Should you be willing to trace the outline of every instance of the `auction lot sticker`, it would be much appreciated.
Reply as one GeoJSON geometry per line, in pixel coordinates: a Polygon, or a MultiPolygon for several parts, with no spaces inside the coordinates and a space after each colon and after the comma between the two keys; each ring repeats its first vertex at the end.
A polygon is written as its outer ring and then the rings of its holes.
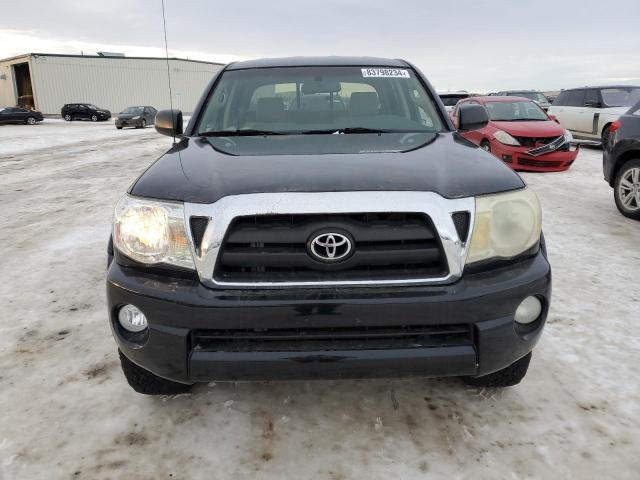
{"type": "Polygon", "coordinates": [[[405,69],[385,68],[362,68],[362,77],[389,77],[410,78],[409,72],[405,69]]]}

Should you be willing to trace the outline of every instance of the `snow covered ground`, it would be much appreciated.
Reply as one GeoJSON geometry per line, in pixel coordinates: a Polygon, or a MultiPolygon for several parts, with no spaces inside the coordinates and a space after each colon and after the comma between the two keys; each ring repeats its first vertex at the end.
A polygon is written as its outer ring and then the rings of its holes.
{"type": "Polygon", "coordinates": [[[529,373],[521,385],[503,391],[470,389],[457,380],[331,381],[200,385],[190,395],[156,398],[138,395],[129,388],[120,371],[115,347],[106,320],[104,283],[111,205],[138,174],[172,142],[151,129],[117,131],[111,122],[97,124],[48,120],[37,126],[0,126],[0,243],[1,247],[0,318],[0,479],[119,478],[298,479],[523,479],[528,478],[637,479],[640,471],[640,339],[638,325],[640,318],[640,224],[620,216],[615,208],[611,190],[602,179],[600,149],[584,149],[572,169],[567,173],[523,175],[541,196],[545,214],[544,225],[554,276],[554,297],[547,327],[533,358],[529,373]]]}

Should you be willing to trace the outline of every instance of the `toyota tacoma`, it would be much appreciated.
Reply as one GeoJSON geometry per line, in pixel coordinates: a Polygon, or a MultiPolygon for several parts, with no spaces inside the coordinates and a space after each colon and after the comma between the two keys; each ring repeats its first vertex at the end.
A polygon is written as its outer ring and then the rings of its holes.
{"type": "Polygon", "coordinates": [[[423,74],[407,61],[364,57],[305,57],[237,62],[220,69],[207,87],[185,129],[180,110],[159,111],[154,126],[161,133],[175,137],[173,147],[141,174],[115,206],[107,283],[109,320],[127,381],[136,391],[148,394],[177,394],[198,382],[286,379],[459,376],[475,387],[515,386],[524,376],[550,307],[551,273],[541,229],[541,207],[535,194],[512,169],[464,138],[460,133],[484,127],[488,120],[486,109],[477,103],[460,106],[455,129],[441,101],[423,74]]]}

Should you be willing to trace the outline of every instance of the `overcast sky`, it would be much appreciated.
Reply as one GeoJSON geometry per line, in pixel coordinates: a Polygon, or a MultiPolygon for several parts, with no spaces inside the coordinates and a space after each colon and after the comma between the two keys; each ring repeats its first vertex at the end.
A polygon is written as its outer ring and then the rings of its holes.
{"type": "MultiPolygon", "coordinates": [[[[199,0],[165,0],[170,56],[224,62],[248,58],[300,55],[368,55],[408,59],[416,64],[439,90],[460,89],[482,92],[500,89],[529,88],[549,90],[589,84],[626,83],[640,84],[640,0],[593,1],[589,0],[520,1],[516,0],[392,0],[261,0],[222,2],[199,0]]],[[[54,1],[0,0],[0,58],[31,52],[94,54],[99,50],[123,52],[129,55],[159,56],[164,54],[161,0],[58,0],[54,1]]]]}

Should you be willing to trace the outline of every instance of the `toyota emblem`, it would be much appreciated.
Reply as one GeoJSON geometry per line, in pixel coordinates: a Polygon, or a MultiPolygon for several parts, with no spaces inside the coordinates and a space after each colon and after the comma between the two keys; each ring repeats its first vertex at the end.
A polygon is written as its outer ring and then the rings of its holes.
{"type": "Polygon", "coordinates": [[[325,232],[317,235],[311,239],[308,245],[311,256],[315,259],[324,262],[334,262],[345,259],[353,252],[353,241],[346,235],[335,232],[325,232]]]}

